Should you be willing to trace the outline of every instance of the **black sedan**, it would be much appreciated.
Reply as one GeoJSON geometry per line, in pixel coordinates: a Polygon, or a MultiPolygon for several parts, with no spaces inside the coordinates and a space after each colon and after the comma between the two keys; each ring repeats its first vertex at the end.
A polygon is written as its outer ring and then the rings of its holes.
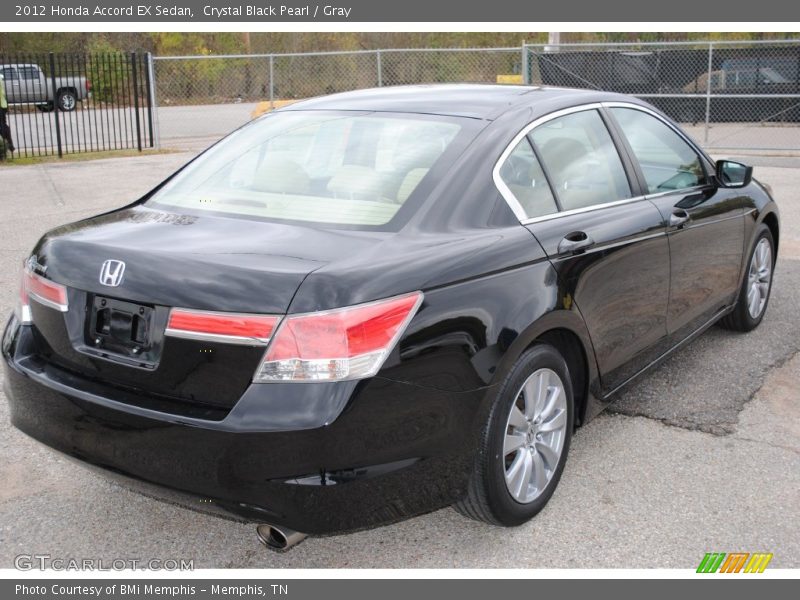
{"type": "Polygon", "coordinates": [[[203,153],[142,199],[124,208],[55,229],[43,236],[24,265],[19,306],[1,338],[6,388],[13,425],[39,441],[101,471],[178,502],[258,523],[262,542],[285,549],[309,533],[318,535],[381,525],[453,504],[465,515],[505,527],[523,523],[540,511],[554,492],[565,464],[573,430],[597,415],[618,389],[716,322],[740,332],[757,327],[767,308],[779,236],[779,214],[769,192],[744,164],[712,160],[664,115],[634,98],[591,91],[507,86],[447,85],[365,90],[302,102],[261,117],[203,153]]]}

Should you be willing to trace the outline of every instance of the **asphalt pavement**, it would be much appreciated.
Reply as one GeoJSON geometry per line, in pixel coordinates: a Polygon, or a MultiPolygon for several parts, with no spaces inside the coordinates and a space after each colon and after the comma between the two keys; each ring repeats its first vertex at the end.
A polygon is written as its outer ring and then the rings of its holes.
{"type": "MultiPolygon", "coordinates": [[[[614,406],[576,433],[564,476],[550,504],[533,521],[517,529],[503,529],[470,521],[449,508],[387,527],[354,534],[309,539],[287,554],[272,554],[257,543],[253,526],[218,519],[138,495],[109,482],[39,445],[10,426],[5,398],[0,399],[0,567],[12,567],[15,555],[37,553],[66,558],[193,559],[195,567],[584,567],[695,567],[706,552],[772,552],[772,567],[800,567],[800,251],[800,172],[795,165],[775,167],[762,157],[755,175],[771,184],[782,210],[781,246],[770,307],[760,329],[746,335],[714,328],[619,394],[614,406]]],[[[131,202],[192,155],[186,153],[0,168],[0,314],[8,315],[16,296],[18,267],[40,235],[51,227],[131,202]]]]}

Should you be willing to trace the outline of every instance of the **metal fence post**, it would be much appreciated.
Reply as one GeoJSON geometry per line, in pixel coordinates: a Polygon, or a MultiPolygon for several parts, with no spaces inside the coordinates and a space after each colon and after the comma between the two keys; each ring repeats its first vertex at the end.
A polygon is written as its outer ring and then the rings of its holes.
{"type": "Polygon", "coordinates": [[[137,142],[137,148],[140,153],[142,150],[142,141],[139,108],[139,96],[138,73],[137,57],[135,52],[131,52],[130,57],[132,84],[134,99],[134,111],[137,142]]]}
{"type": "Polygon", "coordinates": [[[710,115],[711,96],[712,86],[711,87],[712,79],[713,57],[713,42],[709,42],[708,59],[706,95],[705,123],[704,130],[704,144],[707,144],[709,139],[710,115]]]}
{"type": "Polygon", "coordinates": [[[150,148],[155,147],[160,149],[160,136],[158,116],[158,108],[155,81],[155,65],[152,53],[148,52],[147,57],[148,96],[150,136],[150,148]]]}
{"type": "Polygon", "coordinates": [[[57,95],[57,86],[55,70],[55,60],[54,53],[49,53],[49,58],[51,77],[52,99],[56,132],[57,148],[59,158],[63,157],[62,139],[61,136],[60,119],[57,95]]]}
{"type": "Polygon", "coordinates": [[[526,85],[530,85],[531,80],[530,75],[530,66],[529,62],[530,58],[527,46],[523,41],[522,48],[522,55],[521,66],[522,70],[523,82],[526,85]]]}
{"type": "MultiPolygon", "coordinates": [[[[246,74],[240,59],[269,61],[268,90],[261,79],[261,92],[266,106],[274,109],[282,99],[303,98],[363,87],[438,82],[495,82],[500,75],[517,74],[515,80],[530,85],[551,85],[624,92],[646,99],[678,121],[689,123],[699,142],[716,149],[799,149],[800,113],[800,64],[793,59],[800,54],[800,39],[786,40],[716,40],[712,41],[583,43],[528,43],[523,39],[521,46],[498,48],[376,48],[369,50],[243,55],[153,56],[153,89],[172,119],[192,123],[193,117],[179,106],[235,103],[246,74]],[[757,64],[775,71],[775,86],[756,83],[725,88],[719,80],[752,71],[757,64]],[[224,69],[195,67],[207,61],[224,69]],[[756,129],[756,125],[779,125],[783,128],[756,129]],[[714,141],[711,137],[712,117],[714,121],[714,141]],[[282,67],[280,86],[276,78],[282,67]],[[383,66],[384,55],[391,61],[383,66]]],[[[72,117],[62,112],[61,131],[67,154],[75,148],[70,136],[72,117]]],[[[225,120],[211,120],[203,127],[209,136],[227,132],[225,120]]],[[[197,129],[193,125],[169,134],[169,139],[196,137],[197,129]]],[[[47,142],[55,151],[55,136],[48,132],[47,142]]],[[[63,71],[69,63],[60,64],[56,55],[56,66],[63,71]]],[[[115,84],[105,73],[101,82],[115,84]]]]}
{"type": "Polygon", "coordinates": [[[274,101],[274,55],[270,54],[269,57],[269,89],[270,109],[274,110],[275,106],[274,101]]]}

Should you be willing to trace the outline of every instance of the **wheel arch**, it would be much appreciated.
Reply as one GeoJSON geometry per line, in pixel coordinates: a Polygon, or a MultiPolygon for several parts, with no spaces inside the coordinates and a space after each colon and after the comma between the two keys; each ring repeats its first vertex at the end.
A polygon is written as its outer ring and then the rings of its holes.
{"type": "Polygon", "coordinates": [[[496,373],[496,377],[501,377],[510,370],[516,360],[528,349],[537,344],[548,344],[556,348],[565,360],[570,371],[575,402],[575,426],[582,425],[600,410],[595,393],[599,388],[597,365],[589,333],[582,318],[573,310],[555,310],[544,315],[518,336],[506,353],[496,373]]]}
{"type": "Polygon", "coordinates": [[[778,216],[775,211],[769,211],[764,214],[761,220],[769,229],[773,238],[774,244],[774,251],[777,259],[779,244],[780,226],[778,216]]]}

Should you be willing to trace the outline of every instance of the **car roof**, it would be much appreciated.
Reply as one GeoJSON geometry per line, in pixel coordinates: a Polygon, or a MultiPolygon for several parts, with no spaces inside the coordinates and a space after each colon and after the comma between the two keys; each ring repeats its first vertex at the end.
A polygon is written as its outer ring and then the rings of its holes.
{"type": "Polygon", "coordinates": [[[481,84],[432,84],[428,85],[395,86],[367,89],[334,94],[303,101],[284,107],[280,111],[305,110],[343,110],[434,114],[488,120],[493,120],[509,110],[518,106],[543,104],[551,110],[583,103],[625,99],[629,101],[630,97],[610,93],[568,88],[536,86],[481,84]]]}

